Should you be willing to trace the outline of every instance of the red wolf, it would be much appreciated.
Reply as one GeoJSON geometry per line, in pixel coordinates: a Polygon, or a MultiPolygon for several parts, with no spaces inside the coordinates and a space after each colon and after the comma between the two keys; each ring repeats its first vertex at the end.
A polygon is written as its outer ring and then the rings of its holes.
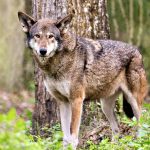
{"type": "Polygon", "coordinates": [[[26,33],[29,47],[32,49],[33,57],[43,71],[45,78],[44,82],[47,90],[58,102],[60,110],[61,122],[62,130],[64,134],[63,142],[65,147],[70,142],[75,150],[78,143],[78,137],[83,105],[84,100],[89,99],[91,100],[100,99],[101,101],[103,111],[109,121],[113,134],[117,134],[119,131],[118,124],[114,112],[115,101],[119,94],[123,92],[123,109],[127,116],[131,118],[134,116],[139,120],[141,113],[142,102],[147,92],[147,82],[144,68],[143,67],[142,57],[138,49],[135,47],[123,42],[110,40],[94,40],[77,36],[69,32],[66,27],[71,21],[73,15],[69,15],[59,20],[51,20],[47,18],[38,20],[34,20],[33,18],[22,12],[18,12],[18,16],[24,32],[26,33]]]}

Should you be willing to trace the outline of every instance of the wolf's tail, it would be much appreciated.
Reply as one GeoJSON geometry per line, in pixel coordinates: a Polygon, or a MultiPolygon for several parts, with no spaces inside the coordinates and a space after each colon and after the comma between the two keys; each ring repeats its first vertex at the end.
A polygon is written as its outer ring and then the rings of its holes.
{"type": "Polygon", "coordinates": [[[134,55],[133,53],[131,59],[128,63],[126,67],[125,74],[126,78],[126,82],[123,84],[121,86],[122,91],[124,96],[123,97],[123,109],[126,115],[130,118],[132,118],[134,115],[138,121],[141,115],[142,107],[142,105],[143,101],[147,93],[147,87],[148,87],[146,75],[145,71],[143,67],[143,63],[141,54],[140,54],[139,50],[135,50],[134,53],[134,55]]]}
{"type": "Polygon", "coordinates": [[[134,114],[131,106],[126,99],[123,93],[123,110],[128,118],[133,118],[134,116],[134,114]]]}

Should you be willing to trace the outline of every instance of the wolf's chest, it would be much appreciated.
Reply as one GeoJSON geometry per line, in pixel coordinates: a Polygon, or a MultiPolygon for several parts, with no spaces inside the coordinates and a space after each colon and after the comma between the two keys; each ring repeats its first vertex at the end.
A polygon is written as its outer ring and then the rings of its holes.
{"type": "Polygon", "coordinates": [[[47,77],[44,81],[44,83],[48,92],[53,96],[57,98],[57,95],[56,97],[55,92],[57,92],[66,97],[69,98],[70,94],[70,81],[66,79],[58,80],[57,80],[50,78],[47,77]]]}

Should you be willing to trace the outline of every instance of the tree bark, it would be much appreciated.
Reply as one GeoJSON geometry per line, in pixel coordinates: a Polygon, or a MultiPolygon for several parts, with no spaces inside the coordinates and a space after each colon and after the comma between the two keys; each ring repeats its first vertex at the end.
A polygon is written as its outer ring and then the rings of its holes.
{"type": "MultiPolygon", "coordinates": [[[[34,18],[37,19],[46,17],[53,18],[58,18],[62,17],[68,13],[74,13],[74,17],[71,25],[72,31],[78,35],[95,39],[104,39],[109,38],[109,28],[107,15],[106,10],[106,0],[73,0],[32,0],[32,4],[33,14],[34,18]]],[[[36,84],[35,99],[36,99],[35,108],[33,116],[33,128],[34,134],[38,133],[39,129],[43,128],[45,125],[49,127],[50,126],[58,120],[58,111],[57,106],[55,101],[53,101],[47,92],[43,84],[43,77],[42,73],[38,67],[35,62],[35,82],[36,80],[35,86],[36,84]]],[[[86,107],[89,107],[89,103],[88,103],[86,107]]],[[[85,112],[84,115],[88,115],[85,112]]]]}
{"type": "Polygon", "coordinates": [[[72,22],[72,27],[73,29],[77,34],[78,35],[94,39],[107,39],[110,37],[109,30],[108,18],[107,16],[106,5],[107,1],[105,0],[80,0],[67,0],[68,8],[68,13],[74,13],[74,18],[72,22]]]}

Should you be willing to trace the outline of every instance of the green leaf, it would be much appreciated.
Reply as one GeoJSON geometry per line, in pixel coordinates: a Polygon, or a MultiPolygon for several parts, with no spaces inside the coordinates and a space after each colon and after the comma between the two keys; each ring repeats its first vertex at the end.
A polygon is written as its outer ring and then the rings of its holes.
{"type": "Polygon", "coordinates": [[[17,116],[16,111],[13,107],[12,110],[11,108],[7,114],[7,119],[8,121],[12,121],[12,120],[16,119],[17,116]]]}

